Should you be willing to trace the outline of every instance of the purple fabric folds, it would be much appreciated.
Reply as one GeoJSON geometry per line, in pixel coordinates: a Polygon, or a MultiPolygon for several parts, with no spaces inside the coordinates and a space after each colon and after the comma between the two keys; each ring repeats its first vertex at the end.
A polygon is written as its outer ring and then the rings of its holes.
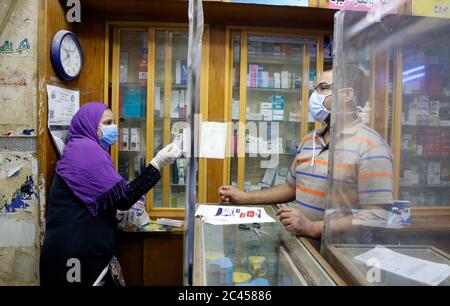
{"type": "Polygon", "coordinates": [[[58,161],[56,168],[56,173],[60,176],[79,199],[84,202],[93,216],[97,215],[99,211],[107,208],[114,204],[117,199],[124,197],[128,184],[117,172],[109,154],[100,144],[98,139],[97,132],[100,122],[104,112],[108,107],[102,103],[96,102],[91,102],[83,105],[72,119],[69,131],[69,139],[64,151],[62,158],[58,161]]]}

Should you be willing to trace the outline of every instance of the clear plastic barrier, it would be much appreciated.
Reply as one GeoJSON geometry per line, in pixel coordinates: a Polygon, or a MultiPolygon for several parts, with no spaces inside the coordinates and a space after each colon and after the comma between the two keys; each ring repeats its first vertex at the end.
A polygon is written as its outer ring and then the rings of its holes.
{"type": "Polygon", "coordinates": [[[335,15],[335,52],[333,73],[334,77],[329,169],[330,177],[330,191],[327,202],[325,229],[322,239],[322,252],[337,270],[341,271],[350,283],[365,285],[450,285],[450,69],[450,19],[407,15],[403,6],[365,12],[342,10],[335,15]]]}

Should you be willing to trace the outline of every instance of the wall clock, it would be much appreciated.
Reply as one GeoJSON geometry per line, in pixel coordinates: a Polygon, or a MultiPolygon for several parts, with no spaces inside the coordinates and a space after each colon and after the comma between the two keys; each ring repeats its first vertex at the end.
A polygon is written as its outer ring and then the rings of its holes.
{"type": "Polygon", "coordinates": [[[83,64],[83,52],[78,37],[72,32],[64,30],[60,30],[55,35],[52,41],[50,52],[51,61],[54,69],[58,76],[65,81],[71,81],[75,79],[80,75],[83,64]]]}

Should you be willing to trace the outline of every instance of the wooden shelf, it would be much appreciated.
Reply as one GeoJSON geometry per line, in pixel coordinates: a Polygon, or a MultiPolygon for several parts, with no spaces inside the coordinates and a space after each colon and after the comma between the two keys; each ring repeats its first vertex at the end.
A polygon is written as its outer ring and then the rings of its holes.
{"type": "Polygon", "coordinates": [[[450,188],[450,185],[429,185],[425,184],[409,185],[405,185],[400,183],[400,188],[450,188]]]}
{"type": "Polygon", "coordinates": [[[297,56],[292,56],[272,55],[256,54],[248,53],[248,63],[254,63],[259,64],[257,63],[270,64],[277,64],[282,65],[295,64],[299,65],[301,61],[302,53],[297,56]]]}
{"type": "MultiPolygon", "coordinates": [[[[260,87],[246,87],[247,90],[252,91],[270,92],[274,92],[293,93],[297,93],[301,94],[301,88],[278,88],[260,87]]],[[[233,86],[233,90],[239,90],[240,88],[240,86],[233,86]]]]}

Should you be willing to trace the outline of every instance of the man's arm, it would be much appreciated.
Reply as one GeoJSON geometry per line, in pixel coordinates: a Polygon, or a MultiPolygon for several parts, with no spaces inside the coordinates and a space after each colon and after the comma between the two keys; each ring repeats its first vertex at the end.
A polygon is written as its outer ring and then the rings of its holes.
{"type": "Polygon", "coordinates": [[[296,192],[295,188],[287,183],[284,183],[265,190],[250,192],[244,192],[238,189],[231,186],[223,186],[219,188],[219,196],[222,203],[231,204],[243,204],[247,205],[258,204],[274,204],[290,202],[295,200],[295,196],[296,192]]]}

